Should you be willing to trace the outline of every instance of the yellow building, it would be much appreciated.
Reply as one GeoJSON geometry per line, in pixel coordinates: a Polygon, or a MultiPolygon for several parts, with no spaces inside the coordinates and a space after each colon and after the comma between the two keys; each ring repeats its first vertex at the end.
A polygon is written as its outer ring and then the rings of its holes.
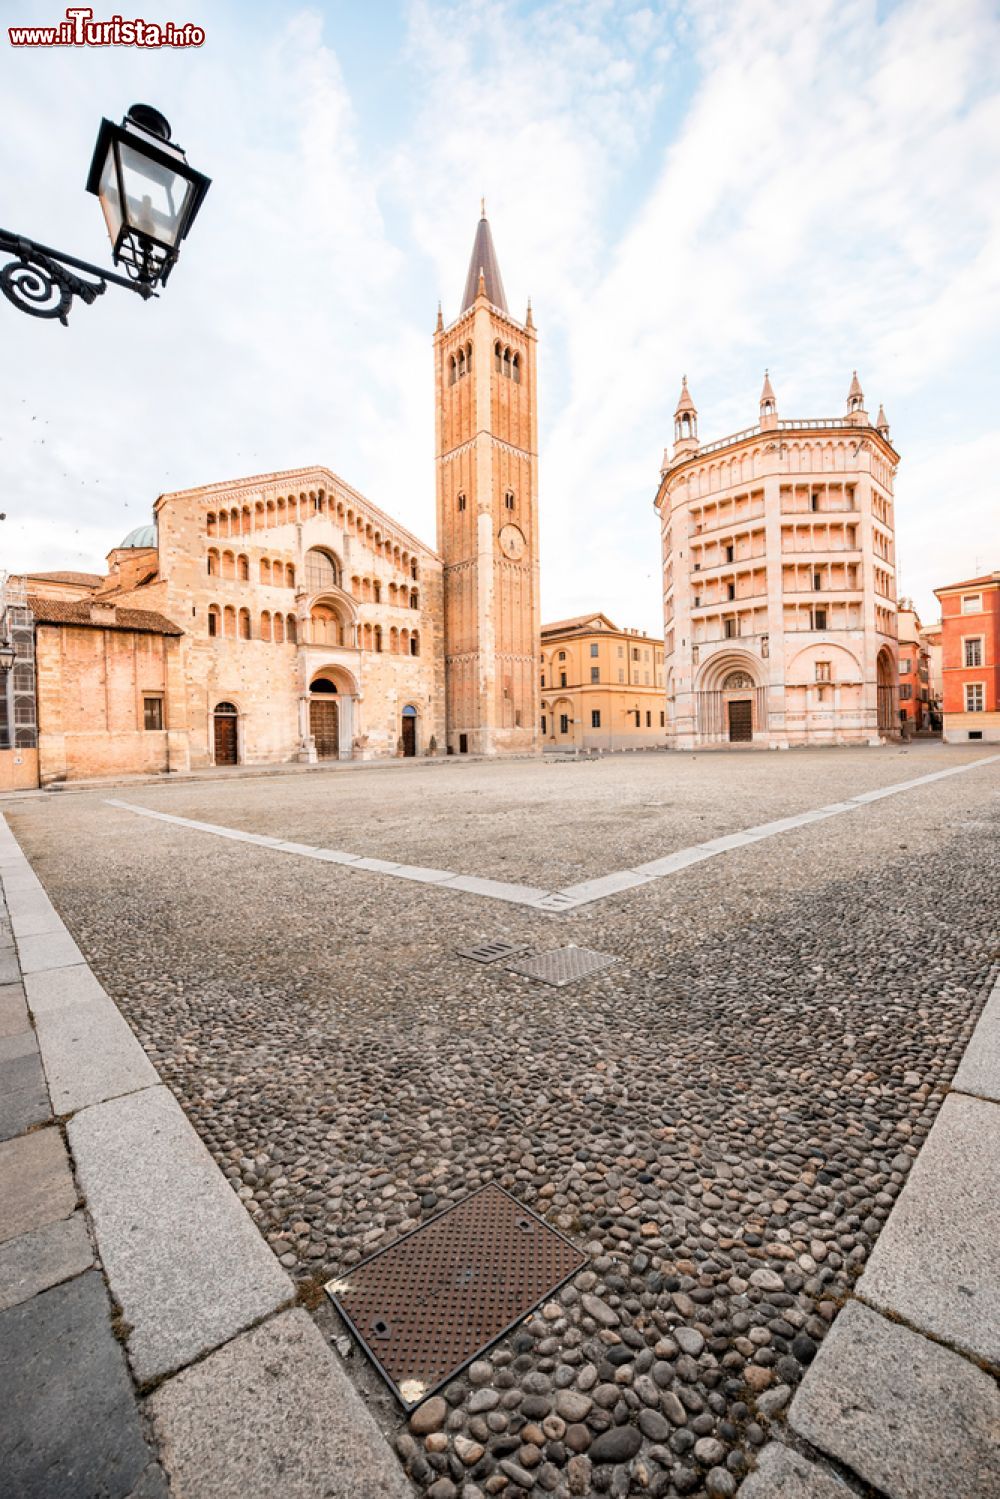
{"type": "Polygon", "coordinates": [[[605,615],[598,612],[541,626],[541,737],[544,750],[586,749],[617,750],[665,746],[664,643],[635,629],[620,629],[605,615]]]}

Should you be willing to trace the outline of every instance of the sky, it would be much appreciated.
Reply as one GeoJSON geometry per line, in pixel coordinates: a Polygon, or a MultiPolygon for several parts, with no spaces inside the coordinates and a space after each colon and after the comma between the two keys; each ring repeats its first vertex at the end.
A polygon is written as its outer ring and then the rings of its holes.
{"type": "MultiPolygon", "coordinates": [[[[76,303],[66,328],[0,307],[0,570],[101,569],[104,557],[168,490],[314,464],[325,465],[431,545],[435,544],[432,338],[439,298],[446,322],[456,317],[483,194],[512,314],[522,319],[530,295],[538,332],[542,613],[546,620],[601,609],[619,624],[662,632],[658,522],[652,506],[682,376],[687,373],[704,443],[755,423],[764,368],[769,368],[783,418],[843,415],[852,370],[857,368],[872,415],[883,401],[901,461],[896,483],[899,581],[926,621],[938,617],[932,587],[1000,567],[1000,191],[1000,6],[993,0],[692,0],[662,4],[615,0],[330,0],[326,4],[143,2],[141,17],[203,27],[200,49],[14,49],[0,36],[2,226],[106,266],[111,256],[97,199],[83,190],[99,122],[148,101],[169,117],[175,139],[213,183],[162,298],[148,303],[113,287],[91,307],[76,303]]],[[[55,23],[65,15],[59,0],[4,0],[2,25],[55,23]]],[[[96,19],[136,13],[129,0],[93,1],[96,19]]]]}

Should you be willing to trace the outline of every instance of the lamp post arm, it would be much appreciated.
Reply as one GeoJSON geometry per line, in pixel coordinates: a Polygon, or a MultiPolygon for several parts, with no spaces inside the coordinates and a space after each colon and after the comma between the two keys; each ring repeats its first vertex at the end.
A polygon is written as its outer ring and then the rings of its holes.
{"type": "Polygon", "coordinates": [[[0,291],[15,307],[31,316],[47,319],[58,319],[65,327],[74,296],[89,305],[112,284],[128,289],[146,299],[156,295],[146,283],[131,280],[55,249],[0,228],[0,257],[12,256],[0,269],[0,291]],[[96,282],[84,280],[74,273],[78,270],[97,278],[96,282]]]}

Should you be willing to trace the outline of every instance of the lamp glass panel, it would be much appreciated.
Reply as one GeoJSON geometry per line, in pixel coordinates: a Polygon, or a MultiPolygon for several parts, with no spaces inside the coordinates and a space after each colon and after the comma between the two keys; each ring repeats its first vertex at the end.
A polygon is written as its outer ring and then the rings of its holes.
{"type": "Polygon", "coordinates": [[[126,214],[130,228],[172,248],[177,244],[186,221],[192,185],[182,174],[169,166],[151,160],[133,147],[123,142],[119,148],[126,203],[126,214]]]}
{"type": "Polygon", "coordinates": [[[112,244],[117,246],[122,226],[122,219],[114,156],[114,146],[112,142],[108,148],[99,183],[99,198],[112,244]]]}

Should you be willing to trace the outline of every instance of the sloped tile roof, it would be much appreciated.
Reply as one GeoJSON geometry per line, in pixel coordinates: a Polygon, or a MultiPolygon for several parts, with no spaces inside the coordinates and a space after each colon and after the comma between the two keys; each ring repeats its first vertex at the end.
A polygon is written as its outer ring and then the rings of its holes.
{"type": "Polygon", "coordinates": [[[95,621],[91,616],[91,600],[52,600],[29,595],[28,602],[37,623],[46,624],[79,626],[175,636],[183,635],[183,630],[160,613],[154,611],[117,607],[113,619],[95,621]]]}

